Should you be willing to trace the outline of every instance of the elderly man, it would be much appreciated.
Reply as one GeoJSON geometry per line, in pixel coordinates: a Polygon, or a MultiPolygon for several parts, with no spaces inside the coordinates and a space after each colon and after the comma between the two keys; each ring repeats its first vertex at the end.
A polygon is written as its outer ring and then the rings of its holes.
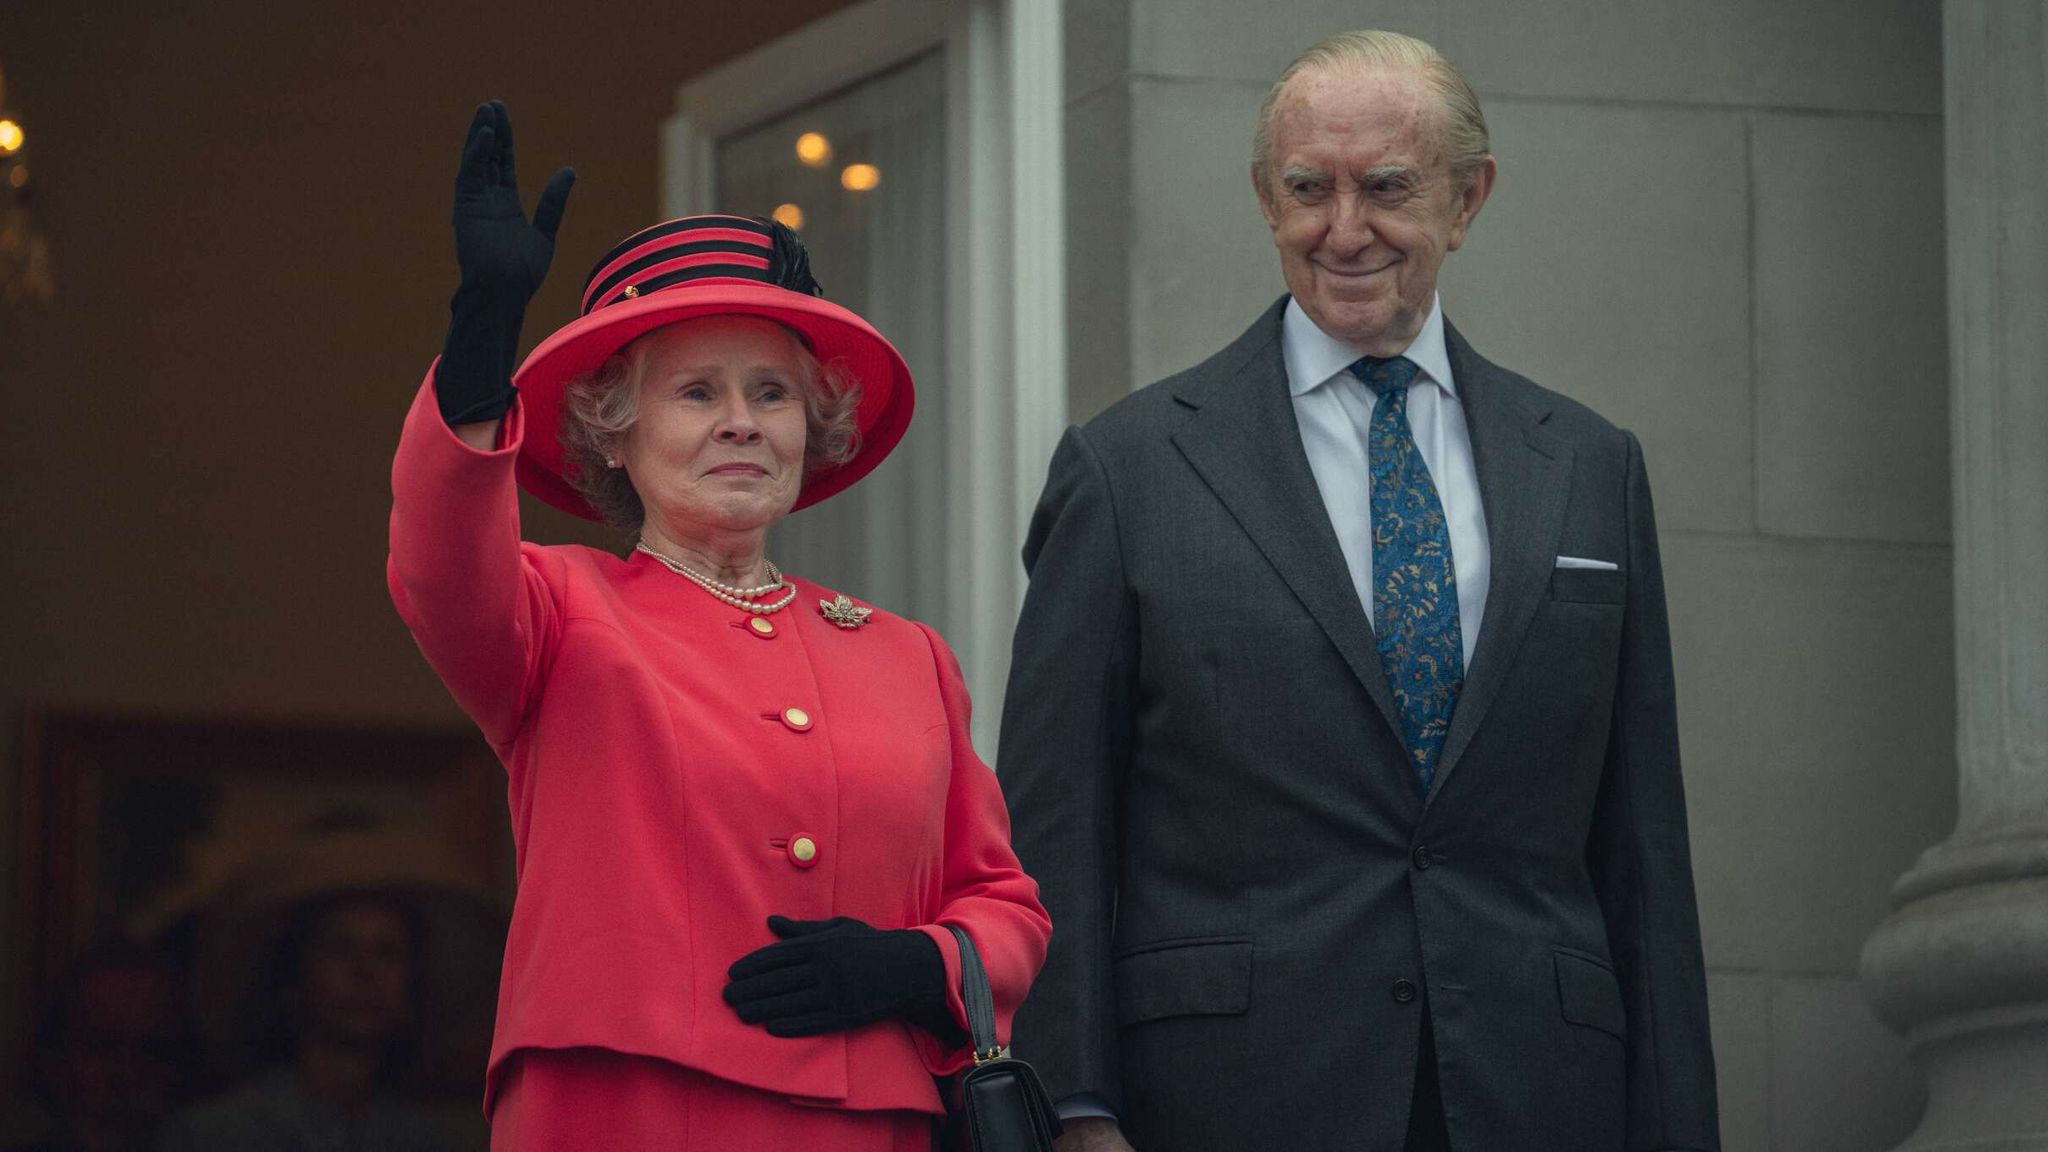
{"type": "Polygon", "coordinates": [[[1488,199],[1497,170],[1473,90],[1432,47],[1400,35],[1365,31],[1323,41],[1290,67],[1265,101],[1251,176],[1289,291],[1231,345],[1196,367],[1137,392],[1062,440],[1023,553],[1032,581],[1017,633],[999,760],[1023,859],[1056,923],[1050,959],[1017,1024],[1018,1048],[1041,1068],[1070,1123],[1062,1147],[1205,1152],[1440,1149],[1540,1152],[1719,1148],[1703,975],[1679,768],[1672,675],[1657,539],[1639,443],[1589,410],[1481,358],[1442,314],[1435,281],[1488,199]]]}

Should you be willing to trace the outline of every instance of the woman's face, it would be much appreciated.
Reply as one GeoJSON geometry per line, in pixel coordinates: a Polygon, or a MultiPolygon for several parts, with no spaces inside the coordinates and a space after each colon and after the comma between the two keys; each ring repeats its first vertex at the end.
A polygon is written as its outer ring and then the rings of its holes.
{"type": "Polygon", "coordinates": [[[651,518],[672,538],[703,540],[732,533],[761,531],[790,511],[801,489],[805,459],[804,351],[790,333],[767,319],[744,316],[716,316],[683,321],[644,335],[629,351],[637,370],[637,419],[625,435],[618,458],[651,518]]]}

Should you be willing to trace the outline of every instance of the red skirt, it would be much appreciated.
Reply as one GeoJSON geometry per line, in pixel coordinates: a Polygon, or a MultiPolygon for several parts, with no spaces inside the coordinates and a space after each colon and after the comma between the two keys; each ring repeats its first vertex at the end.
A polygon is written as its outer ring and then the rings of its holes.
{"type": "Polygon", "coordinates": [[[491,1117],[491,1152],[656,1152],[663,1149],[678,1152],[789,1152],[793,1148],[857,1152],[931,1152],[933,1116],[907,1111],[861,1112],[795,1104],[787,1097],[722,1080],[663,1060],[594,1048],[523,1049],[511,1055],[500,1075],[491,1117]]]}

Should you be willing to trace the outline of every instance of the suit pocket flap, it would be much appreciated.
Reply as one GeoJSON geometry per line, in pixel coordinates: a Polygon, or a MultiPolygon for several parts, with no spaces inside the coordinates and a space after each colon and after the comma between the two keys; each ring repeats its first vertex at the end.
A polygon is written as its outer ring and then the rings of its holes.
{"type": "Polygon", "coordinates": [[[1252,943],[1248,938],[1212,938],[1161,943],[1117,957],[1114,966],[1120,1023],[1127,1025],[1171,1016],[1244,1014],[1250,1006],[1252,943]]]}
{"type": "Polygon", "coordinates": [[[1552,571],[1550,583],[1551,600],[1584,603],[1619,604],[1624,603],[1625,585],[1624,573],[1616,570],[1557,568],[1552,571]]]}
{"type": "Polygon", "coordinates": [[[1564,1017],[1569,1022],[1602,1030],[1618,1038],[1626,1039],[1626,1019],[1617,980],[1609,966],[1590,956],[1557,948],[1555,959],[1561,1009],[1564,1017]]]}

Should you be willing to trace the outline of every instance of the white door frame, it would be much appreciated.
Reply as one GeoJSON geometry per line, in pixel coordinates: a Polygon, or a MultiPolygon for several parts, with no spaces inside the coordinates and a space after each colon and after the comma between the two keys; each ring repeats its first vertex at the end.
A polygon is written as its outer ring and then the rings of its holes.
{"type": "Polygon", "coordinates": [[[1053,450],[1066,423],[1062,51],[1062,4],[1057,0],[867,0],[798,30],[680,87],[675,114],[664,124],[662,203],[666,217],[715,210],[713,159],[716,140],[802,106],[938,46],[947,48],[947,228],[946,405],[949,487],[953,494],[943,556],[912,558],[915,563],[945,562],[963,592],[954,620],[936,621],[958,652],[976,705],[975,740],[985,757],[993,755],[1013,629],[1025,586],[1018,553],[1053,450]]]}

